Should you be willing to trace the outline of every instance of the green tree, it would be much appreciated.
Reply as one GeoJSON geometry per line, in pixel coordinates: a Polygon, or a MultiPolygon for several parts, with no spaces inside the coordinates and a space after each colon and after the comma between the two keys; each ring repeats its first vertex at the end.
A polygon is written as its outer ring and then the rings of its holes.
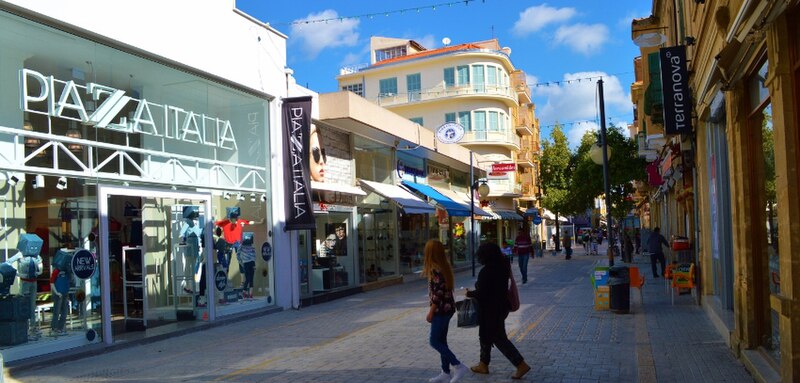
{"type": "MultiPolygon", "coordinates": [[[[638,146],[636,141],[626,135],[621,127],[612,126],[607,129],[607,140],[611,153],[609,161],[609,180],[611,205],[610,210],[613,217],[618,221],[623,219],[634,206],[631,197],[633,190],[632,180],[645,180],[646,175],[645,171],[646,161],[638,156],[638,146]]],[[[587,132],[583,138],[581,144],[576,153],[576,160],[575,171],[573,175],[572,199],[580,211],[591,207],[594,198],[604,194],[603,175],[602,166],[594,163],[589,156],[590,149],[599,139],[599,132],[587,132]]]]}
{"type": "MultiPolygon", "coordinates": [[[[569,209],[569,195],[568,191],[571,183],[570,177],[571,173],[570,168],[570,164],[572,155],[568,146],[568,141],[560,125],[557,123],[550,135],[550,140],[544,140],[542,146],[542,156],[540,166],[541,185],[543,194],[541,204],[545,208],[553,212],[556,217],[556,238],[560,237],[560,232],[558,217],[561,214],[569,209]]],[[[556,241],[556,251],[560,249],[559,241],[556,241]]]]}

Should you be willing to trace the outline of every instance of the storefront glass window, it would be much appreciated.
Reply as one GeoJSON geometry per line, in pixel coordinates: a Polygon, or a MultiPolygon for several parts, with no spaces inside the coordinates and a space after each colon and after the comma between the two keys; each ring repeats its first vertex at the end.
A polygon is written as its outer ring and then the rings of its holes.
{"type": "MultiPolygon", "coordinates": [[[[778,207],[775,186],[775,168],[772,111],[772,107],[768,89],[765,85],[767,74],[768,65],[766,61],[750,79],[750,100],[753,111],[751,115],[751,128],[757,130],[761,140],[761,149],[759,154],[762,161],[764,176],[761,191],[766,205],[764,215],[765,223],[764,227],[766,231],[764,235],[766,246],[763,253],[765,258],[763,264],[768,276],[768,286],[762,286],[770,294],[780,294],[780,268],[778,247],[777,212],[778,207]]],[[[780,338],[779,315],[775,307],[771,307],[770,303],[765,303],[769,322],[764,326],[762,338],[762,345],[773,358],[776,363],[780,363],[780,338]]]]}
{"type": "Polygon", "coordinates": [[[316,214],[317,228],[314,233],[314,238],[310,271],[310,285],[313,293],[322,293],[331,290],[350,286],[354,277],[354,253],[351,248],[348,232],[350,217],[349,213],[328,212],[327,214],[316,214]]]}
{"type": "MultiPolygon", "coordinates": [[[[269,261],[262,257],[261,245],[266,241],[269,179],[268,101],[224,85],[0,11],[0,35],[18,37],[0,40],[0,84],[0,125],[0,151],[7,154],[0,162],[0,197],[3,232],[0,242],[0,270],[6,285],[0,285],[0,312],[19,312],[0,328],[0,348],[6,361],[107,340],[102,336],[149,328],[180,320],[201,320],[211,300],[201,265],[208,263],[206,235],[212,219],[224,219],[227,207],[240,206],[242,219],[256,221],[242,230],[252,233],[255,262],[251,300],[271,303],[269,261]],[[147,191],[134,197],[115,196],[107,201],[98,199],[98,190],[107,185],[147,191]],[[207,197],[165,198],[174,190],[207,197]],[[108,275],[101,274],[100,265],[108,264],[108,275]],[[101,290],[102,281],[108,281],[109,291],[101,290]],[[186,208],[197,212],[184,216],[186,208]],[[152,290],[142,292],[144,283],[152,290]]],[[[228,286],[241,283],[235,256],[228,286]]]]}

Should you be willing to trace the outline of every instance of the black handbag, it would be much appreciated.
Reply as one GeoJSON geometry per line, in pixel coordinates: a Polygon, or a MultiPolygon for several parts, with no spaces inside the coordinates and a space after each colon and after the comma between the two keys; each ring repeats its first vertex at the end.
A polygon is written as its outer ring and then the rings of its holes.
{"type": "Polygon", "coordinates": [[[478,308],[477,301],[471,297],[463,300],[456,302],[457,316],[457,327],[466,328],[474,327],[478,325],[478,308]]]}

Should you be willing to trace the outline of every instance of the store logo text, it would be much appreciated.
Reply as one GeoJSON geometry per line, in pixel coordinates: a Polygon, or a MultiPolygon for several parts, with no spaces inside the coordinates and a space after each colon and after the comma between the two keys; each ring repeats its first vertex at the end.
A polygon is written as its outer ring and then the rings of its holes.
{"type": "Polygon", "coordinates": [[[145,99],[136,99],[129,96],[122,90],[90,82],[80,86],[73,81],[62,81],[29,69],[21,69],[19,75],[21,109],[26,112],[45,114],[53,117],[79,121],[85,125],[127,133],[137,133],[232,150],[238,150],[230,121],[208,116],[170,105],[163,105],[150,102],[145,99]],[[129,117],[119,115],[127,106],[135,104],[135,109],[129,117]],[[29,84],[37,83],[39,88],[38,94],[29,94],[29,84]],[[46,110],[35,106],[47,102],[46,110]],[[97,105],[87,110],[86,104],[97,105]],[[81,94],[88,99],[85,104],[81,94]]]}

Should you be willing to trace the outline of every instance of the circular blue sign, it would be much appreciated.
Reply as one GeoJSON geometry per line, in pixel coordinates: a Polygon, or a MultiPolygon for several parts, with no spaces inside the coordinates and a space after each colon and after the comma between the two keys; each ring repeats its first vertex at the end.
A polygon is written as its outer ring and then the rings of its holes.
{"type": "Polygon", "coordinates": [[[226,289],[228,280],[227,277],[225,270],[221,269],[216,271],[214,281],[217,290],[219,291],[223,291],[226,289]]]}
{"type": "Polygon", "coordinates": [[[534,216],[532,219],[532,223],[533,221],[534,225],[538,225],[542,223],[542,219],[541,216],[534,216]]]}
{"type": "Polygon", "coordinates": [[[270,243],[268,242],[264,242],[261,248],[261,253],[263,260],[268,262],[271,259],[272,255],[272,248],[270,243]]]}
{"type": "Polygon", "coordinates": [[[89,251],[85,249],[80,249],[74,253],[71,263],[72,270],[76,277],[84,280],[90,278],[95,272],[97,264],[94,255],[89,251]]]}

